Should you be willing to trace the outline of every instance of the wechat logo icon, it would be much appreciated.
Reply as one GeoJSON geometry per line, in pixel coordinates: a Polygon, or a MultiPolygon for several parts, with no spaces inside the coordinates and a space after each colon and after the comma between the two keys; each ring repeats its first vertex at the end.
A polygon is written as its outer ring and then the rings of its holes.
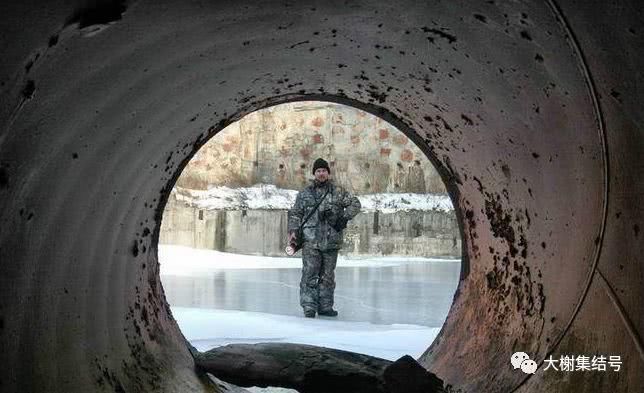
{"type": "Polygon", "coordinates": [[[520,368],[524,373],[529,374],[534,374],[537,369],[537,363],[533,360],[530,359],[528,355],[524,352],[515,352],[511,357],[510,361],[514,369],[520,368]]]}

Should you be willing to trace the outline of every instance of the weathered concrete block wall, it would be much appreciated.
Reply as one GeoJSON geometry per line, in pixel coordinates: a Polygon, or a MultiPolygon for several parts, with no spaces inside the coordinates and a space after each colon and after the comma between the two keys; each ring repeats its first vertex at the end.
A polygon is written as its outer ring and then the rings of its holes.
{"type": "Polygon", "coordinates": [[[388,192],[445,193],[445,187],[435,169],[416,145],[397,129],[380,118],[355,108],[333,103],[304,101],[279,105],[254,112],[225,128],[199,150],[182,173],[177,183],[181,187],[196,189],[206,189],[215,185],[225,185],[231,187],[250,186],[257,183],[274,184],[280,188],[301,189],[311,177],[312,161],[321,156],[329,161],[334,179],[356,194],[388,192]]]}
{"type": "Polygon", "coordinates": [[[431,211],[403,211],[385,214],[375,211],[362,212],[354,218],[345,232],[344,247],[345,253],[353,255],[398,255],[436,257],[440,256],[453,257],[460,257],[461,251],[461,242],[455,215],[451,212],[431,211]]]}
{"type": "MultiPolygon", "coordinates": [[[[171,244],[245,254],[276,256],[284,256],[285,236],[287,229],[287,210],[202,210],[171,197],[166,207],[160,235],[160,243],[171,244]]],[[[385,214],[374,211],[363,211],[352,220],[345,231],[344,246],[341,253],[351,255],[401,255],[433,257],[437,256],[460,257],[461,243],[456,218],[453,212],[431,211],[403,211],[385,214]]]]}
{"type": "Polygon", "coordinates": [[[287,229],[287,212],[282,210],[221,210],[213,212],[227,217],[225,225],[215,227],[218,233],[225,231],[225,241],[223,245],[216,245],[215,249],[220,251],[247,254],[274,256],[284,256],[285,236],[287,229]]]}

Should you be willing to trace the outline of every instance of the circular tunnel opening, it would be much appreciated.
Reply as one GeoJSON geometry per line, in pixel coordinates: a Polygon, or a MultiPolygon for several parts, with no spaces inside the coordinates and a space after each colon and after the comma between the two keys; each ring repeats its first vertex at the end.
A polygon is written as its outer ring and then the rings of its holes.
{"type": "Polygon", "coordinates": [[[420,356],[433,341],[444,323],[461,276],[461,227],[443,179],[427,156],[408,135],[382,117],[345,102],[327,101],[294,101],[270,106],[248,114],[219,131],[200,147],[181,171],[165,205],[158,246],[161,279],[166,298],[185,337],[197,350],[204,351],[231,344],[272,342],[308,344],[360,353],[393,361],[404,355],[420,356]],[[334,318],[320,315],[314,320],[303,317],[299,298],[302,292],[302,251],[289,258],[284,252],[289,215],[299,191],[311,184],[313,161],[320,156],[328,160],[332,183],[357,196],[361,209],[344,231],[334,274],[335,306],[340,315],[334,318]]]}
{"type": "Polygon", "coordinates": [[[202,390],[193,370],[194,363],[166,306],[159,281],[156,247],[162,209],[183,164],[203,142],[228,123],[256,109],[295,99],[328,99],[327,93],[394,123],[435,163],[455,204],[463,239],[462,281],[442,332],[419,362],[463,391],[606,390],[624,391],[640,384],[641,346],[637,296],[628,289],[639,288],[638,241],[641,226],[632,188],[638,154],[635,97],[621,76],[637,74],[636,29],[625,27],[640,15],[614,3],[581,7],[568,2],[463,4],[460,8],[443,2],[355,3],[343,8],[327,2],[268,3],[218,3],[204,8],[195,2],[160,5],[144,2],[128,8],[122,18],[88,35],[72,24],[63,24],[73,9],[51,3],[35,14],[29,4],[8,10],[7,58],[1,95],[8,102],[1,140],[0,191],[3,206],[0,233],[3,291],[0,324],[8,367],[2,370],[2,384],[8,390],[42,391],[54,385],[59,390],[202,390]],[[570,380],[560,373],[527,375],[512,368],[509,359],[519,349],[540,363],[551,354],[603,352],[623,355],[629,371],[570,380]],[[613,27],[618,12],[627,19],[613,27]],[[23,30],[25,22],[37,28],[23,30]]]}

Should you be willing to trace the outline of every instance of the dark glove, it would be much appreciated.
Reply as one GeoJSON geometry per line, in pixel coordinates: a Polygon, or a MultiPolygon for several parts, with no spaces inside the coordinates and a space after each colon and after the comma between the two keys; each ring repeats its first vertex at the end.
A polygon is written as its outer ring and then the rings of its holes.
{"type": "Polygon", "coordinates": [[[334,229],[339,232],[345,229],[349,220],[345,218],[339,218],[336,222],[334,229]]]}

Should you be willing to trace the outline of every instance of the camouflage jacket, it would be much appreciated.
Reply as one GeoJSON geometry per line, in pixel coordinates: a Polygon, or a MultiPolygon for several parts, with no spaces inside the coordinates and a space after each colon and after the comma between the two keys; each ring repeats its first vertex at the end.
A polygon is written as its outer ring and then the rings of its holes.
{"type": "Polygon", "coordinates": [[[303,226],[304,246],[316,248],[321,250],[338,249],[342,246],[343,232],[335,228],[342,219],[347,221],[353,218],[359,213],[361,206],[360,201],[343,188],[334,184],[330,179],[320,185],[314,180],[310,185],[298,193],[295,203],[288,215],[288,231],[297,230],[302,222],[325,194],[328,188],[329,192],[318,208],[303,226]]]}

